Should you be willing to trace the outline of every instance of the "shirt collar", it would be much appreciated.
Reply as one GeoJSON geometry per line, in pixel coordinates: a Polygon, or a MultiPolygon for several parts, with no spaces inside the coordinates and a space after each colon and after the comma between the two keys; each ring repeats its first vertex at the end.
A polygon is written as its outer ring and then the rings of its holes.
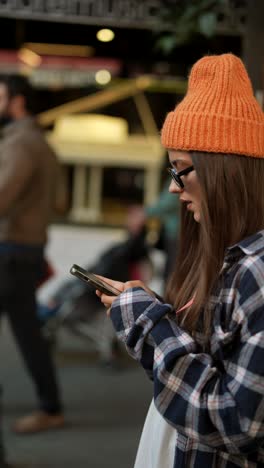
{"type": "Polygon", "coordinates": [[[16,120],[12,122],[5,126],[2,130],[2,134],[5,138],[6,137],[13,134],[17,131],[26,127],[33,126],[31,125],[36,125],[34,117],[30,116],[28,116],[21,119],[16,120]]]}
{"type": "Polygon", "coordinates": [[[258,253],[262,250],[264,250],[264,230],[262,230],[244,239],[233,245],[227,249],[227,254],[232,254],[239,249],[241,251],[246,255],[250,255],[258,253]]]}

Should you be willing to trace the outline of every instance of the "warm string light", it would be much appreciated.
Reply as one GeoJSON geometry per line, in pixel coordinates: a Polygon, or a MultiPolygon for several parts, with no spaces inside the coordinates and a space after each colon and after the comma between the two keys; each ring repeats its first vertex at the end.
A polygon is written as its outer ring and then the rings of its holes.
{"type": "Polygon", "coordinates": [[[113,40],[115,36],[114,32],[112,30],[108,29],[102,29],[98,31],[96,35],[97,39],[102,42],[109,42],[113,40]]]}
{"type": "Polygon", "coordinates": [[[103,69],[96,71],[95,78],[96,82],[101,85],[105,85],[109,83],[111,80],[111,74],[108,70],[104,69],[103,69]]]}

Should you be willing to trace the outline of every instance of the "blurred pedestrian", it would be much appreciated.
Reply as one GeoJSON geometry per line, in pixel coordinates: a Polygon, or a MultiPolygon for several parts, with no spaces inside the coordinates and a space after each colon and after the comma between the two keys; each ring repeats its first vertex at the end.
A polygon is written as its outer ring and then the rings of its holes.
{"type": "Polygon", "coordinates": [[[162,144],[168,149],[172,179],[169,191],[178,195],[182,205],[180,245],[174,272],[168,287],[166,302],[162,301],[140,281],[123,283],[106,279],[112,286],[123,292],[116,298],[97,293],[108,308],[118,336],[125,344],[130,355],[141,363],[153,383],[153,400],[146,419],[134,468],[211,467],[264,467],[264,287],[264,115],[253,94],[252,87],[244,65],[239,58],[231,54],[203,57],[192,68],[186,97],[166,118],[162,131],[162,144]]]}
{"type": "Polygon", "coordinates": [[[6,313],[14,336],[27,368],[34,382],[39,402],[39,410],[16,421],[13,428],[18,433],[36,432],[65,425],[62,408],[54,367],[48,347],[42,335],[36,313],[35,291],[40,279],[45,273],[44,250],[47,239],[47,227],[50,222],[54,203],[57,172],[58,167],[55,155],[47,143],[33,116],[33,90],[26,78],[19,76],[0,76],[0,123],[2,127],[0,146],[0,313],[6,313]]]}
{"type": "Polygon", "coordinates": [[[0,389],[0,468],[11,468],[7,463],[6,459],[6,455],[3,437],[2,418],[2,389],[0,389]]]}
{"type": "Polygon", "coordinates": [[[136,205],[131,207],[129,211],[127,223],[128,229],[132,236],[138,235],[143,229],[147,230],[147,225],[151,219],[155,219],[159,222],[158,233],[158,239],[153,243],[153,247],[159,248],[163,251],[165,256],[164,269],[162,275],[164,284],[166,284],[174,268],[175,264],[178,244],[179,230],[179,219],[180,217],[178,200],[168,191],[170,183],[170,179],[167,179],[161,192],[157,200],[152,204],[148,206],[136,205]]]}

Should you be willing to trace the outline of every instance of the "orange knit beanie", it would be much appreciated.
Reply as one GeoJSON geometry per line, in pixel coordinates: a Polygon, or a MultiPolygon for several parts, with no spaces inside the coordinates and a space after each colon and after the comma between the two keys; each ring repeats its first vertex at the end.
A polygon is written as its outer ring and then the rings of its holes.
{"type": "Polygon", "coordinates": [[[188,151],[192,150],[219,153],[227,153],[245,155],[255,157],[264,157],[264,114],[254,96],[250,80],[242,61],[233,54],[224,54],[217,56],[208,56],[204,57],[194,64],[190,74],[187,93],[183,100],[176,106],[175,110],[169,113],[166,118],[162,129],[161,140],[164,147],[172,149],[188,151]]]}

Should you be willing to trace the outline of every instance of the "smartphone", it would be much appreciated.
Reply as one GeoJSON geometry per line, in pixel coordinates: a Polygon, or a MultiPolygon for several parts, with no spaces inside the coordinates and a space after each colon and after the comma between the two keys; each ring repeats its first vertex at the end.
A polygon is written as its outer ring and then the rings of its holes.
{"type": "Polygon", "coordinates": [[[122,292],[114,288],[104,281],[103,281],[94,274],[90,272],[88,272],[79,266],[75,264],[71,267],[70,272],[71,274],[81,279],[92,286],[96,289],[105,294],[111,296],[116,296],[118,295],[122,292]]]}

